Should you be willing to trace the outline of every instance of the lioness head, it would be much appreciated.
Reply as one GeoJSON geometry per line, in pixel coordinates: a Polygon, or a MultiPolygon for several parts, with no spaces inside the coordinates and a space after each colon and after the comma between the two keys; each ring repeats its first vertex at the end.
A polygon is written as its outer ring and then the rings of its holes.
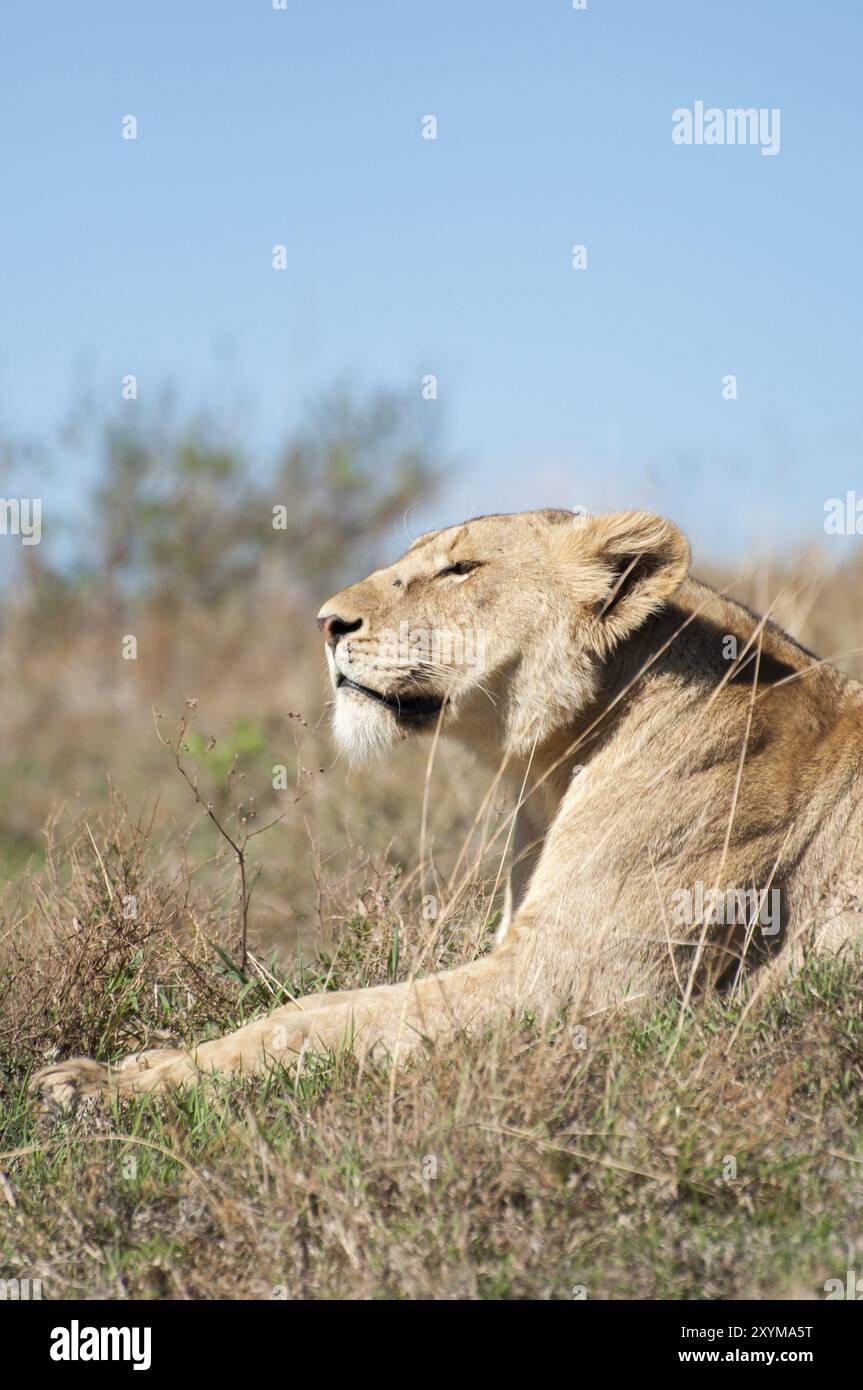
{"type": "Polygon", "coordinates": [[[436,728],[466,738],[473,746],[522,755],[582,712],[601,691],[603,672],[621,646],[680,585],[688,572],[689,544],[673,524],[649,513],[629,512],[591,518],[564,511],[547,510],[508,515],[490,515],[419,537],[399,560],[330,598],[318,615],[335,695],[334,731],[340,747],[354,758],[363,758],[407,734],[436,728]]]}

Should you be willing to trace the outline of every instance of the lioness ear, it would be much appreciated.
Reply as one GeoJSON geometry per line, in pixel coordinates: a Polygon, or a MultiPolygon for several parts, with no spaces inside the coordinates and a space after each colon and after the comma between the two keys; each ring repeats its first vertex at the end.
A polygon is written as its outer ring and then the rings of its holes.
{"type": "Polygon", "coordinates": [[[583,577],[590,580],[594,593],[584,593],[591,631],[597,646],[608,651],[636,630],[676,591],[687,575],[690,559],[690,548],[683,534],[671,523],[650,513],[633,511],[590,519],[583,533],[583,577]]]}

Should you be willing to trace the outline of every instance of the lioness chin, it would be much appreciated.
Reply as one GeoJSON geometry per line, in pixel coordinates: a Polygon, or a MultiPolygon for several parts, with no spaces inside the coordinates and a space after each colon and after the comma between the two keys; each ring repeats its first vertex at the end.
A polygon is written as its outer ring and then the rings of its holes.
{"type": "Polygon", "coordinates": [[[493,951],[457,969],[393,986],[308,996],[192,1052],[156,1050],[128,1058],[112,1070],[79,1058],[45,1068],[34,1081],[63,1103],[96,1091],[152,1091],[217,1070],[256,1070],[314,1048],[350,1047],[400,1058],[424,1043],[528,1009],[541,1017],[569,1001],[578,1017],[645,999],[689,998],[712,985],[728,986],[746,972],[790,964],[808,946],[835,949],[860,936],[863,687],[815,658],[773,624],[688,577],[689,545],[674,524],[641,511],[587,518],[558,510],[483,517],[418,538],[401,559],[329,599],[318,616],[335,694],[335,740],[351,759],[363,759],[412,734],[440,732],[461,742],[509,779],[516,797],[504,915],[493,951]]]}

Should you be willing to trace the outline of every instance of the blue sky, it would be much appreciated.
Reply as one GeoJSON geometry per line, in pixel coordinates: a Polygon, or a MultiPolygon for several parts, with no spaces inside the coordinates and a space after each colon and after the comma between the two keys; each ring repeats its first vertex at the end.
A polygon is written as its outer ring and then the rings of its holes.
{"type": "MultiPolygon", "coordinates": [[[[113,406],[123,373],[136,373],[142,398],[170,378],[190,405],[229,391],[243,400],[249,443],[265,452],[317,391],[336,379],[417,389],[424,373],[436,374],[446,441],[464,464],[448,494],[414,520],[422,525],[478,511],[538,505],[650,506],[680,520],[702,551],[718,557],[823,537],[824,500],[863,485],[860,371],[861,217],[859,68],[863,46],[863,5],[839,0],[590,0],[582,13],[567,0],[288,0],[284,13],[265,0],[94,0],[81,6],[16,0],[0,20],[0,135],[5,214],[0,222],[0,427],[16,435],[49,434],[82,384],[113,406]],[[765,158],[757,147],[675,146],[671,111],[697,102],[781,110],[781,152],[765,158]],[[571,269],[572,244],[587,245],[588,270],[571,269]],[[273,244],[288,246],[288,270],[271,269],[273,244]],[[137,116],[138,141],[120,138],[124,114],[137,116]],[[421,140],[421,119],[436,116],[438,140],[421,140]],[[722,377],[737,376],[738,399],[722,400],[722,377]]],[[[2,486],[43,496],[45,511],[72,505],[87,463],[70,455],[60,472],[39,477],[39,463],[2,486]]]]}

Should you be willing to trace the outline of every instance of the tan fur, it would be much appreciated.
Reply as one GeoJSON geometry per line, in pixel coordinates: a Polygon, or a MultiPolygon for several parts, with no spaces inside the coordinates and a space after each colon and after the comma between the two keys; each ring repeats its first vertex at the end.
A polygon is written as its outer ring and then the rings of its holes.
{"type": "Polygon", "coordinates": [[[331,672],[403,705],[400,713],[349,685],[336,689],[336,739],[351,757],[366,757],[411,732],[441,729],[506,774],[521,799],[515,820],[505,918],[493,952],[459,969],[399,985],[305,998],[191,1053],[156,1051],[133,1057],[111,1072],[91,1061],[72,1060],[44,1070],[36,1080],[63,1103],[109,1086],[118,1092],[155,1090],[211,1070],[255,1070],[321,1046],[401,1057],[423,1043],[527,1009],[541,1015],[573,1000],[582,1019],[619,1003],[682,997],[772,961],[792,962],[810,941],[834,949],[860,935],[863,687],[810,655],[777,627],[688,577],[689,546],[672,523],[639,511],[587,519],[561,511],[481,518],[419,538],[399,561],[330,599],[319,620],[339,619],[343,634],[327,652],[331,672]],[[749,906],[732,921],[708,910],[681,924],[681,890],[696,895],[698,882],[749,906]],[[439,713],[416,714],[418,698],[444,702],[439,713]],[[764,932],[758,904],[780,905],[764,932]],[[404,651],[392,645],[402,623],[409,629],[404,651]],[[427,638],[449,634],[433,651],[427,638]]]}

